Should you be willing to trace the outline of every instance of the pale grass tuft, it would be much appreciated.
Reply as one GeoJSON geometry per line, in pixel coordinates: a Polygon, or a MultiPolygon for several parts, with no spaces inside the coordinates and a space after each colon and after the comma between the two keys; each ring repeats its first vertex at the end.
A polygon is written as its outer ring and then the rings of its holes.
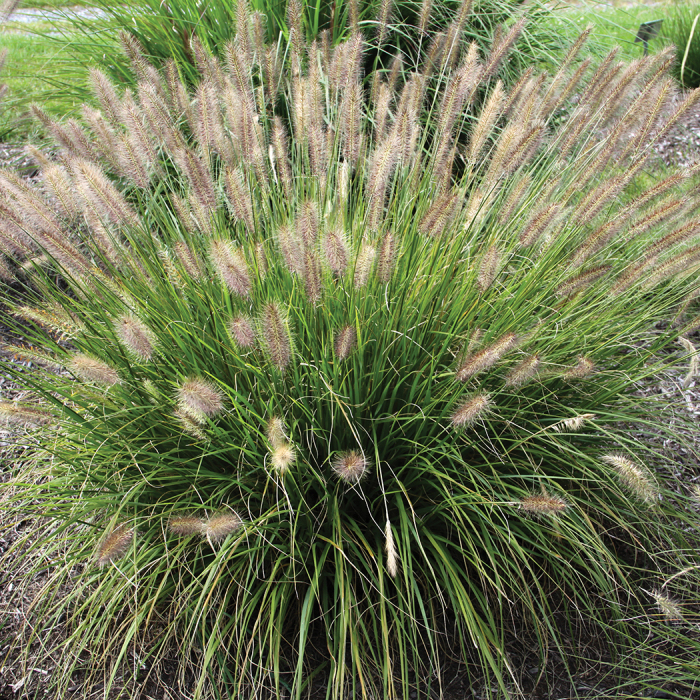
{"type": "Polygon", "coordinates": [[[286,432],[286,427],[283,419],[277,416],[272,416],[268,422],[266,430],[268,440],[273,449],[289,442],[289,438],[286,432]]]}
{"type": "Polygon", "coordinates": [[[586,414],[582,414],[565,419],[552,425],[552,429],[558,432],[568,431],[569,432],[576,432],[582,429],[586,422],[593,420],[596,414],[588,413],[586,414]]]}
{"type": "Polygon", "coordinates": [[[356,289],[360,289],[368,283],[377,252],[376,248],[371,243],[364,241],[361,246],[356,260],[354,276],[354,285],[356,289]]]}
{"type": "Polygon", "coordinates": [[[255,331],[251,319],[244,315],[239,315],[230,321],[228,325],[228,329],[234,341],[239,349],[250,349],[255,347],[255,331]]]}
{"type": "Polygon", "coordinates": [[[224,408],[223,397],[221,391],[209,382],[199,378],[189,378],[183,382],[177,391],[177,398],[181,410],[199,423],[203,423],[206,418],[211,418],[222,412],[224,408]]]}
{"type": "Polygon", "coordinates": [[[510,370],[505,379],[505,385],[508,387],[520,387],[532,379],[537,375],[541,360],[539,354],[535,354],[525,358],[510,370]]]}
{"type": "Polygon", "coordinates": [[[561,376],[566,380],[571,380],[584,379],[590,377],[595,372],[596,368],[594,362],[588,358],[581,356],[575,366],[568,369],[561,376]]]}
{"type": "Polygon", "coordinates": [[[291,340],[284,313],[277,302],[269,302],[264,306],[260,322],[260,337],[272,363],[280,370],[284,370],[289,364],[292,358],[291,340]]]}
{"type": "Polygon", "coordinates": [[[241,249],[235,246],[229,241],[213,239],[210,244],[210,258],[219,276],[230,291],[239,296],[246,298],[250,296],[252,285],[247,263],[241,249]]]}
{"type": "Polygon", "coordinates": [[[515,348],[518,342],[518,338],[516,334],[511,332],[506,334],[500,338],[494,343],[480,351],[473,354],[467,352],[467,356],[462,358],[459,362],[456,373],[456,378],[460,381],[465,381],[476,374],[488,369],[501,359],[506,353],[515,348]]]}
{"type": "Polygon", "coordinates": [[[188,413],[182,410],[175,410],[174,415],[178,421],[183,431],[187,434],[199,440],[203,440],[207,437],[201,427],[201,421],[195,419],[188,413]]]}
{"type": "Polygon", "coordinates": [[[369,462],[362,452],[355,450],[351,450],[337,454],[332,463],[332,468],[337,477],[346,483],[351,484],[356,484],[369,472],[369,462]]]}
{"type": "Polygon", "coordinates": [[[388,572],[392,578],[396,577],[398,570],[398,557],[396,545],[390,521],[387,520],[385,528],[385,549],[387,557],[386,563],[388,572]]]}
{"type": "Polygon", "coordinates": [[[337,275],[342,275],[347,268],[349,254],[342,229],[339,229],[330,231],[323,237],[321,247],[326,262],[331,271],[337,275]]]}
{"type": "Polygon", "coordinates": [[[102,567],[123,557],[133,542],[134,536],[134,529],[121,525],[113,529],[103,540],[98,547],[96,555],[96,562],[98,566],[102,567]]]}
{"type": "Polygon", "coordinates": [[[630,459],[621,454],[609,454],[601,457],[601,461],[613,467],[621,484],[640,500],[646,503],[652,503],[658,499],[658,491],[657,487],[654,483],[651,475],[646,468],[638,465],[630,459]]]}
{"type": "Polygon", "coordinates": [[[296,460],[296,452],[290,443],[282,442],[273,447],[271,454],[271,463],[273,467],[280,475],[284,475],[289,468],[296,460]]]}
{"type": "Polygon", "coordinates": [[[463,402],[459,406],[452,415],[450,421],[452,426],[456,428],[464,428],[472,425],[491,410],[492,403],[488,394],[480,394],[470,398],[463,402]]]}
{"type": "Polygon", "coordinates": [[[243,522],[239,515],[231,510],[226,512],[218,513],[211,516],[204,524],[202,533],[212,545],[224,541],[229,535],[238,531],[242,527],[243,522]]]}
{"type": "Polygon", "coordinates": [[[698,506],[700,506],[700,484],[694,484],[691,489],[691,498],[695,501],[698,506]]]}
{"type": "Polygon", "coordinates": [[[357,342],[357,336],[355,328],[350,325],[345,325],[337,334],[335,338],[334,349],[336,357],[340,360],[344,360],[351,354],[355,347],[357,342]]]}
{"type": "Polygon", "coordinates": [[[49,412],[32,405],[23,404],[12,401],[0,401],[0,421],[7,426],[41,427],[50,424],[55,421],[55,417],[49,412]]]}
{"type": "Polygon", "coordinates": [[[182,536],[188,536],[196,534],[203,534],[206,530],[206,522],[201,518],[195,516],[177,514],[170,516],[168,523],[168,530],[174,534],[182,536]]]}
{"type": "Polygon", "coordinates": [[[543,491],[543,494],[533,494],[522,498],[519,504],[519,508],[528,514],[536,517],[549,516],[557,516],[566,511],[569,506],[567,502],[564,498],[557,496],[552,496],[543,491]]]}
{"type": "Polygon", "coordinates": [[[141,360],[148,361],[151,357],[154,351],[155,340],[152,332],[149,327],[134,315],[128,314],[120,317],[115,324],[117,334],[122,342],[131,353],[141,360]]]}
{"type": "Polygon", "coordinates": [[[67,369],[72,372],[84,381],[110,386],[118,384],[120,380],[119,376],[116,370],[106,363],[96,358],[82,354],[75,354],[67,365],[67,369]]]}
{"type": "Polygon", "coordinates": [[[667,621],[677,623],[681,622],[683,619],[683,615],[679,601],[660,591],[655,591],[651,593],[651,595],[655,602],[661,614],[667,621]]]}

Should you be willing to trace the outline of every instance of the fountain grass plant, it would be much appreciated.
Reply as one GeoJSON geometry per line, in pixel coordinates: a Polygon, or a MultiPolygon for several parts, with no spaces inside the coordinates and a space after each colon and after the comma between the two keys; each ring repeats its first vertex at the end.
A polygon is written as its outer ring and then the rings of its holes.
{"type": "Polygon", "coordinates": [[[21,640],[27,646],[65,624],[53,685],[61,697],[79,671],[85,688],[130,676],[133,690],[171,644],[180,650],[183,692],[196,697],[301,697],[323,682],[328,698],[426,696],[441,686],[446,659],[456,659],[477,679],[492,679],[494,696],[518,695],[520,675],[504,644],[510,633],[531,635],[542,657],[564,647],[581,619],[603,631],[621,676],[638,627],[629,619],[657,609],[644,587],[691,551],[678,524],[697,518],[689,497],[671,493],[650,466],[652,454],[625,429],[642,411],[624,392],[656,369],[654,354],[692,325],[652,329],[697,295],[700,254],[696,170],[674,172],[651,188],[633,191],[653,146],[700,98],[693,92],[671,110],[670,54],[619,65],[612,54],[597,68],[577,60],[584,34],[551,77],[528,70],[509,90],[493,77],[517,37],[517,26],[484,56],[474,44],[461,51],[459,23],[437,36],[421,64],[362,79],[365,38],[356,32],[332,51],[293,32],[288,47],[263,42],[254,17],[219,60],[194,42],[200,79],[190,91],[170,62],[159,72],[146,61],[133,38],[123,37],[139,87],[121,94],[98,69],[90,77],[101,111],[85,108],[83,121],[56,122],[35,109],[60,148],[56,160],[32,150],[43,171],[41,189],[3,171],[0,228],[10,317],[28,342],[4,348],[41,368],[31,374],[4,366],[35,398],[0,403],[7,423],[28,426],[47,462],[39,477],[20,476],[10,505],[24,516],[54,523],[26,545],[46,577],[21,640]]]}

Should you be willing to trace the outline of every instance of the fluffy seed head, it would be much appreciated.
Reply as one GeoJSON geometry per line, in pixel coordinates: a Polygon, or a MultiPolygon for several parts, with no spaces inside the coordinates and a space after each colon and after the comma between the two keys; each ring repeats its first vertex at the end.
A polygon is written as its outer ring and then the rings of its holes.
{"type": "Polygon", "coordinates": [[[520,502],[520,508],[528,514],[539,517],[544,516],[556,516],[565,511],[568,507],[567,502],[562,498],[558,496],[552,496],[544,492],[541,494],[535,494],[524,497],[520,502]]]}
{"type": "Polygon", "coordinates": [[[189,435],[199,440],[204,440],[206,436],[205,432],[200,428],[201,417],[195,420],[191,415],[182,410],[176,410],[174,414],[181,426],[183,431],[189,435]]]}
{"type": "Polygon", "coordinates": [[[49,424],[54,421],[54,417],[48,412],[34,406],[6,401],[0,401],[0,422],[9,425],[36,426],[43,426],[49,424]]]}
{"type": "Polygon", "coordinates": [[[103,540],[98,547],[96,555],[96,561],[99,567],[103,567],[108,564],[121,558],[126,552],[133,541],[134,533],[133,529],[120,525],[113,529],[103,540]]]}
{"type": "Polygon", "coordinates": [[[154,347],[154,337],[149,327],[134,315],[128,314],[120,317],[115,324],[118,337],[128,350],[141,360],[146,361],[150,359],[153,353],[154,347]]]}
{"type": "Polygon", "coordinates": [[[354,450],[339,453],[332,462],[332,469],[339,479],[349,484],[356,484],[368,473],[369,467],[369,463],[367,459],[361,452],[354,450]]]}
{"type": "Polygon", "coordinates": [[[174,534],[182,536],[187,536],[195,534],[203,534],[206,529],[206,522],[201,518],[194,516],[178,514],[171,516],[168,522],[168,529],[174,534]]]}
{"type": "Polygon", "coordinates": [[[338,275],[342,275],[346,270],[348,263],[348,251],[341,231],[331,231],[323,238],[322,245],[322,251],[326,262],[331,271],[338,275]]]}
{"type": "Polygon", "coordinates": [[[646,503],[653,503],[658,497],[658,491],[647,469],[636,464],[632,460],[621,454],[609,454],[601,457],[601,461],[613,467],[621,484],[640,500],[646,503]]]}
{"type": "Polygon", "coordinates": [[[395,579],[398,569],[398,559],[396,546],[391,525],[388,519],[385,526],[385,549],[387,557],[387,570],[391,577],[395,579]]]}
{"type": "Polygon", "coordinates": [[[490,410],[491,404],[490,397],[486,394],[481,394],[464,401],[451,416],[451,425],[456,428],[461,428],[470,426],[490,410]]]}
{"type": "Polygon", "coordinates": [[[582,429],[586,422],[595,418],[595,414],[588,413],[586,414],[582,414],[560,421],[551,427],[556,431],[561,432],[565,431],[570,432],[576,432],[582,429]]]}
{"type": "Polygon", "coordinates": [[[390,281],[397,255],[397,244],[395,235],[391,232],[387,232],[380,243],[377,265],[377,275],[380,281],[385,284],[390,281]]]}
{"type": "Polygon", "coordinates": [[[210,254],[212,262],[224,284],[234,293],[242,297],[249,297],[251,289],[251,281],[247,264],[242,252],[227,241],[219,240],[212,240],[210,247],[210,254]]]}
{"type": "Polygon", "coordinates": [[[595,364],[589,359],[583,356],[578,359],[577,365],[565,371],[562,377],[567,380],[583,379],[588,377],[595,372],[595,364]]]}
{"type": "Polygon", "coordinates": [[[116,370],[104,362],[95,358],[82,354],[75,354],[67,366],[68,369],[84,381],[110,386],[117,384],[120,380],[116,370]]]}
{"type": "Polygon", "coordinates": [[[273,448],[271,455],[271,463],[274,469],[282,475],[284,475],[288,469],[296,460],[296,454],[294,449],[290,443],[286,442],[281,442],[273,448]]]}
{"type": "Polygon", "coordinates": [[[200,378],[191,378],[184,381],[177,391],[177,397],[181,410],[195,420],[201,423],[208,417],[213,417],[222,411],[224,406],[222,393],[210,383],[200,378]]]}
{"type": "Polygon", "coordinates": [[[521,386],[536,376],[540,363],[540,356],[536,354],[527,357],[510,370],[505,381],[505,385],[509,387],[517,387],[521,386]]]}
{"type": "Polygon", "coordinates": [[[365,241],[361,246],[356,262],[354,278],[354,286],[358,289],[364,287],[368,281],[376,255],[376,248],[365,241]]]}
{"type": "Polygon", "coordinates": [[[518,339],[516,333],[507,333],[491,345],[476,353],[471,354],[467,351],[467,356],[462,359],[457,369],[456,378],[460,381],[465,381],[474,375],[491,367],[509,351],[517,345],[518,339]]]}
{"type": "Polygon", "coordinates": [[[277,416],[272,416],[268,422],[267,427],[267,437],[273,449],[277,448],[279,446],[287,443],[289,439],[286,433],[285,426],[283,419],[277,416]]]}
{"type": "Polygon", "coordinates": [[[664,618],[670,622],[681,622],[683,619],[683,614],[679,602],[673,598],[659,591],[655,591],[651,594],[660,612],[664,618]]]}
{"type": "Polygon", "coordinates": [[[284,370],[291,360],[292,354],[289,332],[282,312],[278,304],[274,302],[270,302],[264,307],[260,323],[261,338],[272,362],[278,369],[284,370]]]}
{"type": "Polygon", "coordinates": [[[237,346],[241,349],[249,349],[255,347],[255,332],[251,320],[246,316],[240,315],[229,322],[228,327],[229,331],[237,346]]]}
{"type": "Polygon", "coordinates": [[[355,347],[357,340],[356,329],[350,325],[345,325],[338,333],[335,339],[334,348],[336,357],[340,360],[346,359],[351,353],[355,347]]]}
{"type": "Polygon", "coordinates": [[[203,533],[211,544],[217,543],[223,541],[229,535],[240,529],[243,525],[243,521],[237,513],[230,511],[224,512],[212,515],[204,524],[203,529],[203,533]]]}

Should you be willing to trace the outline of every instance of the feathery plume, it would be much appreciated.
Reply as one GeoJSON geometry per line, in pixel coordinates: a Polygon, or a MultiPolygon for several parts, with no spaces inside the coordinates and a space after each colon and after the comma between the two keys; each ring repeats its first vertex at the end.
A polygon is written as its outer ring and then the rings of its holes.
{"type": "Polygon", "coordinates": [[[228,329],[234,341],[239,349],[245,350],[255,347],[255,332],[250,318],[244,315],[239,315],[230,321],[228,325],[228,329]]]}
{"type": "Polygon", "coordinates": [[[199,281],[202,277],[202,264],[198,257],[185,242],[179,241],[174,246],[176,255],[186,273],[191,277],[193,281],[199,281]]]}
{"type": "Polygon", "coordinates": [[[217,198],[214,183],[210,172],[199,156],[189,148],[182,148],[177,150],[172,154],[175,162],[179,168],[185,175],[195,195],[206,212],[214,212],[217,207],[217,198]]]}
{"type": "Polygon", "coordinates": [[[305,290],[307,297],[313,304],[317,303],[321,296],[322,291],[321,276],[321,267],[316,253],[314,249],[309,247],[304,247],[304,269],[303,273],[305,290]]]}
{"type": "Polygon", "coordinates": [[[271,454],[271,462],[272,466],[279,474],[283,476],[296,459],[296,452],[290,443],[282,442],[273,447],[271,454]]]}
{"type": "Polygon", "coordinates": [[[105,537],[97,548],[96,557],[96,562],[98,566],[102,567],[123,557],[133,542],[134,536],[134,530],[123,525],[120,525],[115,528],[105,537]]]}
{"type": "Polygon", "coordinates": [[[219,239],[213,239],[210,244],[209,252],[212,263],[221,279],[230,291],[239,296],[246,298],[250,296],[252,285],[246,260],[241,249],[230,242],[219,239]]]}
{"type": "Polygon", "coordinates": [[[543,491],[543,494],[534,494],[524,497],[519,504],[520,509],[524,511],[529,515],[536,517],[551,516],[557,516],[564,512],[568,507],[566,500],[558,496],[552,496],[543,491]]]}
{"type": "Polygon", "coordinates": [[[206,530],[207,524],[203,519],[199,517],[181,514],[175,514],[170,517],[168,521],[168,530],[174,534],[182,536],[188,536],[196,534],[204,534],[206,530]]]}
{"type": "Polygon", "coordinates": [[[45,185],[60,207],[61,213],[68,221],[72,221],[78,216],[79,210],[79,204],[74,195],[74,188],[70,177],[66,169],[58,164],[50,163],[43,167],[41,172],[43,179],[45,185]]]}
{"type": "Polygon", "coordinates": [[[503,59],[506,57],[522,32],[527,21],[525,17],[521,17],[513,25],[506,34],[502,36],[498,42],[494,41],[488,60],[486,62],[483,73],[483,79],[485,80],[494,75],[503,59]]]}
{"type": "Polygon", "coordinates": [[[288,225],[282,225],[277,229],[276,234],[277,243],[286,265],[290,272],[300,274],[304,272],[304,257],[302,243],[299,239],[295,231],[288,225]]]}
{"type": "Polygon", "coordinates": [[[387,557],[386,564],[388,572],[392,578],[396,577],[398,570],[398,563],[397,550],[390,521],[387,520],[385,528],[385,549],[387,557]]]}
{"type": "Polygon", "coordinates": [[[335,338],[334,349],[336,357],[340,360],[344,360],[351,354],[355,347],[357,342],[357,336],[355,328],[350,325],[345,325],[337,334],[335,338]]]}
{"type": "Polygon", "coordinates": [[[195,439],[203,440],[207,437],[201,426],[201,420],[196,420],[188,413],[182,410],[176,410],[173,415],[175,416],[184,432],[195,439]]]}
{"type": "Polygon", "coordinates": [[[667,621],[674,623],[680,623],[683,619],[683,613],[681,609],[679,601],[660,591],[653,591],[651,595],[661,614],[667,621]]]}
{"type": "Polygon", "coordinates": [[[267,424],[266,432],[268,440],[273,450],[280,446],[289,442],[289,438],[286,432],[286,427],[283,419],[277,416],[272,416],[269,420],[267,424]]]}
{"type": "Polygon", "coordinates": [[[105,221],[124,226],[138,227],[140,222],[135,212],[122,195],[109,180],[97,165],[83,160],[73,159],[70,163],[70,167],[75,176],[75,180],[78,191],[84,202],[92,206],[101,218],[105,221]]]}
{"type": "Polygon", "coordinates": [[[342,154],[345,160],[355,166],[359,159],[363,142],[362,126],[363,122],[362,103],[362,85],[357,81],[353,81],[344,92],[339,111],[339,118],[342,154]]]}
{"type": "Polygon", "coordinates": [[[312,247],[316,242],[319,230],[319,223],[318,206],[316,202],[312,200],[307,200],[302,203],[300,214],[297,216],[295,224],[296,230],[298,236],[306,247],[312,247]]]}
{"type": "Polygon", "coordinates": [[[155,339],[153,334],[149,327],[137,317],[131,314],[125,314],[120,317],[115,324],[116,332],[120,340],[129,351],[138,358],[143,361],[148,361],[151,357],[154,351],[155,339]]]}
{"type": "Polygon", "coordinates": [[[505,201],[499,210],[498,223],[501,225],[506,225],[510,223],[517,208],[529,189],[532,182],[532,177],[528,172],[518,177],[514,185],[505,201]]]}
{"type": "Polygon", "coordinates": [[[331,271],[337,275],[342,275],[345,271],[347,267],[349,254],[342,229],[338,228],[330,231],[323,237],[321,247],[326,262],[331,271]]]}
{"type": "Polygon", "coordinates": [[[366,285],[369,279],[377,252],[375,247],[368,242],[364,241],[361,245],[356,261],[354,275],[354,288],[359,289],[366,285]]]}
{"type": "Polygon", "coordinates": [[[63,366],[54,355],[49,354],[42,350],[22,345],[16,345],[0,343],[0,350],[5,353],[12,356],[19,361],[31,362],[37,364],[45,369],[58,371],[63,369],[63,366]]]}
{"type": "Polygon", "coordinates": [[[288,142],[287,131],[280,117],[274,116],[271,137],[271,143],[274,152],[276,165],[278,169],[279,178],[282,184],[285,195],[290,200],[293,194],[293,181],[292,174],[288,158],[288,142]]]}
{"type": "Polygon", "coordinates": [[[480,394],[463,401],[453,413],[450,419],[451,425],[455,428],[465,428],[471,426],[491,410],[492,403],[488,394],[480,394]]]}
{"type": "Polygon", "coordinates": [[[477,286],[480,292],[483,293],[490,288],[497,276],[501,265],[501,254],[497,245],[491,245],[487,250],[482,258],[477,279],[477,286]]]}
{"type": "Polygon", "coordinates": [[[474,163],[480,154],[487,139],[492,132],[495,123],[503,106],[505,95],[502,83],[499,79],[491,93],[482,110],[479,118],[471,134],[467,154],[467,158],[470,162],[474,163]]]}
{"type": "Polygon", "coordinates": [[[558,422],[551,426],[554,431],[561,432],[567,431],[568,432],[578,432],[583,428],[586,422],[595,418],[595,414],[588,413],[582,414],[571,417],[558,422]]]}
{"type": "Polygon", "coordinates": [[[518,339],[517,335],[511,332],[504,335],[495,342],[478,352],[473,354],[467,353],[467,356],[460,360],[456,373],[456,377],[458,381],[465,381],[476,374],[484,371],[492,366],[497,362],[508,352],[517,346],[518,339]]]}
{"type": "Polygon", "coordinates": [[[263,345],[274,365],[281,371],[287,367],[292,358],[292,350],[289,330],[282,310],[276,302],[269,302],[264,306],[260,321],[260,336],[263,345]]]}
{"type": "Polygon", "coordinates": [[[540,355],[534,354],[525,358],[508,372],[505,381],[506,387],[519,387],[526,383],[536,376],[540,365],[540,355]]]}
{"type": "Polygon", "coordinates": [[[423,216],[418,225],[418,230],[423,234],[432,238],[436,238],[442,235],[457,216],[461,206],[461,196],[456,192],[452,191],[448,191],[441,194],[434,202],[423,216]]]}
{"type": "Polygon", "coordinates": [[[519,245],[522,247],[528,247],[533,245],[539,241],[551,227],[559,215],[561,210],[559,203],[555,202],[544,205],[537,209],[524,226],[519,237],[519,245]]]}
{"type": "Polygon", "coordinates": [[[17,426],[25,426],[38,427],[47,425],[54,422],[55,418],[50,412],[28,404],[23,404],[13,401],[0,401],[0,421],[6,425],[17,426]]]}
{"type": "Polygon", "coordinates": [[[611,265],[602,265],[578,274],[568,279],[563,283],[559,285],[555,291],[555,295],[559,297],[566,298],[571,296],[582,289],[590,285],[607,274],[611,270],[611,265]]]}
{"type": "Polygon", "coordinates": [[[226,511],[221,513],[217,513],[208,518],[204,524],[202,534],[204,534],[211,545],[221,542],[226,539],[229,535],[238,531],[242,527],[243,522],[239,515],[232,511],[226,511]]]}
{"type": "Polygon", "coordinates": [[[348,484],[356,484],[369,473],[369,463],[366,457],[360,452],[356,450],[352,450],[344,452],[338,453],[333,460],[331,465],[334,473],[340,480],[348,484]]]}
{"type": "Polygon", "coordinates": [[[93,93],[97,98],[103,112],[111,126],[115,128],[120,128],[122,113],[120,100],[113,85],[107,76],[103,72],[93,67],[89,69],[89,81],[93,93]]]}
{"type": "Polygon", "coordinates": [[[382,239],[379,248],[377,266],[377,275],[380,282],[386,285],[390,280],[394,270],[394,266],[397,258],[397,245],[396,236],[391,232],[387,232],[382,239]]]}
{"type": "Polygon", "coordinates": [[[420,8],[418,28],[421,35],[425,35],[431,18],[433,7],[433,0],[422,0],[421,9],[420,8]]]}
{"type": "Polygon", "coordinates": [[[682,384],[684,390],[688,388],[692,380],[700,374],[700,356],[697,349],[687,338],[680,336],[678,341],[690,356],[689,370],[682,384]]]}
{"type": "Polygon", "coordinates": [[[592,360],[583,356],[579,357],[576,365],[566,370],[561,376],[566,380],[585,379],[594,373],[596,368],[592,360]]]}
{"type": "Polygon", "coordinates": [[[211,418],[222,412],[224,408],[223,396],[220,390],[209,382],[197,377],[193,377],[183,381],[177,390],[177,397],[180,410],[199,423],[204,423],[207,418],[211,418]]]}
{"type": "Polygon", "coordinates": [[[658,490],[652,479],[651,475],[646,468],[640,466],[622,454],[615,453],[602,456],[601,459],[602,462],[613,467],[621,484],[640,500],[648,504],[658,499],[658,490]]]}
{"type": "Polygon", "coordinates": [[[83,354],[75,354],[67,365],[67,369],[84,381],[110,386],[118,384],[120,380],[116,370],[106,363],[96,358],[83,354]]]}

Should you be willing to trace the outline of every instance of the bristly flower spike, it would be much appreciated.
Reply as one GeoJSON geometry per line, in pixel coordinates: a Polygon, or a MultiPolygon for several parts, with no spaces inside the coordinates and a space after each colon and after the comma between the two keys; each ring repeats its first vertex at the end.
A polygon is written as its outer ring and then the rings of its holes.
{"type": "Polygon", "coordinates": [[[465,428],[472,425],[491,410],[492,403],[488,394],[480,394],[463,401],[457,409],[453,413],[450,420],[451,424],[454,428],[465,428]]]}
{"type": "Polygon", "coordinates": [[[176,514],[170,517],[168,521],[168,530],[174,534],[182,536],[190,536],[196,534],[203,534],[206,530],[206,523],[202,518],[190,515],[176,514]]]}
{"type": "Polygon", "coordinates": [[[211,545],[219,543],[226,539],[229,535],[238,531],[242,527],[243,522],[239,515],[232,510],[212,515],[205,523],[202,531],[211,545]]]}
{"type": "Polygon", "coordinates": [[[255,347],[255,332],[251,319],[244,315],[239,315],[230,321],[228,325],[229,332],[239,349],[247,350],[255,347]]]}
{"type": "Polygon", "coordinates": [[[117,334],[124,345],[129,351],[139,359],[143,361],[148,361],[151,357],[154,351],[155,340],[152,332],[149,327],[138,318],[131,314],[127,314],[120,317],[115,324],[117,334]]]}
{"type": "Polygon", "coordinates": [[[385,527],[385,549],[387,557],[386,564],[388,572],[392,578],[396,577],[398,570],[398,555],[395,541],[390,521],[387,519],[385,527]]]}
{"type": "Polygon", "coordinates": [[[186,380],[178,387],[177,394],[178,402],[182,411],[199,423],[203,423],[206,418],[211,418],[222,412],[224,408],[223,396],[220,390],[210,383],[202,379],[194,377],[186,380]]]}
{"type": "Polygon", "coordinates": [[[337,334],[335,338],[334,349],[336,357],[340,360],[347,359],[356,346],[357,338],[355,327],[351,325],[345,325],[337,334]]]}
{"type": "Polygon", "coordinates": [[[120,380],[117,371],[112,367],[99,359],[82,354],[75,354],[67,365],[67,368],[81,379],[85,381],[104,385],[109,387],[117,384],[120,380]]]}
{"type": "Polygon", "coordinates": [[[602,456],[601,461],[611,466],[615,469],[619,481],[625,487],[636,497],[643,502],[652,504],[658,497],[658,490],[652,479],[651,475],[646,468],[640,466],[624,455],[615,453],[602,456]]]}
{"type": "Polygon", "coordinates": [[[289,364],[292,358],[291,340],[285,317],[278,303],[270,302],[264,306],[259,325],[259,333],[260,339],[272,362],[280,370],[284,370],[289,364]]]}
{"type": "Polygon", "coordinates": [[[96,555],[96,562],[98,566],[102,567],[123,557],[133,541],[134,535],[133,529],[129,528],[124,525],[120,525],[113,529],[103,540],[98,547],[96,555]]]}
{"type": "Polygon", "coordinates": [[[292,445],[287,442],[281,442],[273,447],[271,454],[271,463],[274,469],[283,477],[289,468],[296,461],[296,453],[292,445]]]}
{"type": "Polygon", "coordinates": [[[332,462],[332,467],[333,471],[340,480],[352,485],[356,484],[366,476],[369,470],[369,461],[360,451],[354,450],[350,450],[336,455],[332,462]]]}
{"type": "Polygon", "coordinates": [[[567,510],[568,504],[566,500],[558,496],[552,496],[543,491],[543,494],[535,494],[524,497],[519,503],[519,508],[529,515],[537,517],[549,516],[556,517],[567,510]]]}

